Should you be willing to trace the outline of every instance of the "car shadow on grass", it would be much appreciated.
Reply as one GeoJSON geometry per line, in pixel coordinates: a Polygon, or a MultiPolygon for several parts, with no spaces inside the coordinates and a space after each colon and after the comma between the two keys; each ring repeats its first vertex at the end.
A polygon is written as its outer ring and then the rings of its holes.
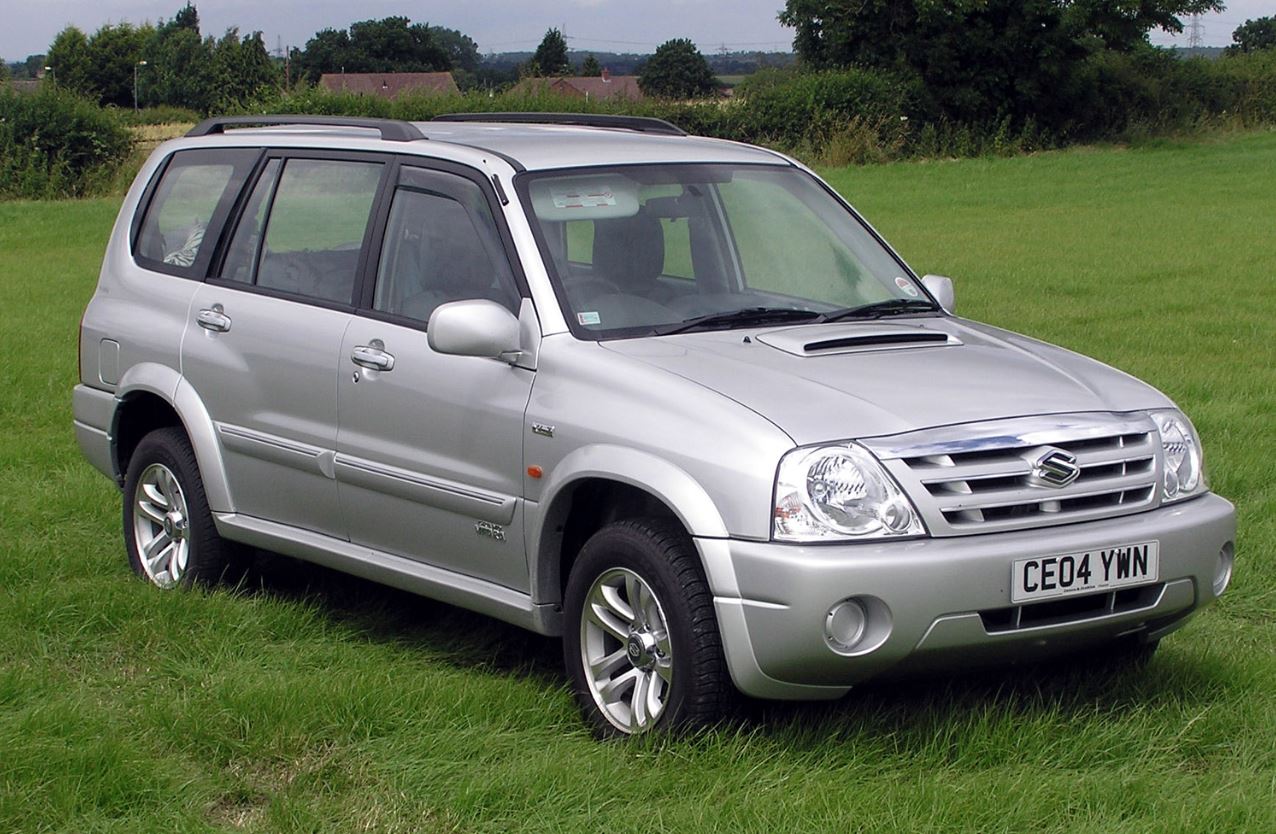
{"type": "Polygon", "coordinates": [[[1108,656],[1101,650],[1012,665],[960,670],[937,670],[926,676],[879,679],[856,687],[839,700],[827,702],[745,702],[740,709],[740,726],[768,735],[782,735],[790,739],[810,738],[814,744],[825,744],[831,739],[892,738],[895,746],[929,748],[937,736],[945,736],[962,727],[1075,727],[1092,722],[1109,727],[1128,720],[1138,722],[1159,711],[1193,715],[1224,698],[1237,681],[1225,661],[1186,655],[1168,646],[1149,659],[1133,660],[1127,656],[1108,656]]]}
{"type": "Polygon", "coordinates": [[[425,650],[432,656],[460,668],[483,669],[499,675],[526,677],[554,687],[564,683],[559,640],[545,637],[487,616],[315,564],[260,550],[238,585],[237,592],[304,602],[317,606],[329,619],[376,641],[425,650]]]}
{"type": "MultiPolygon", "coordinates": [[[[808,735],[814,744],[825,744],[832,736],[918,738],[920,744],[933,732],[944,732],[963,722],[1020,717],[1064,721],[1096,716],[1119,716],[1150,704],[1172,701],[1184,710],[1212,701],[1235,680],[1218,662],[1205,662],[1169,648],[1146,662],[1094,652],[1008,666],[946,671],[861,684],[839,700],[824,702],[782,702],[737,698],[718,732],[783,736],[795,744],[808,735]]],[[[498,676],[530,679],[546,687],[567,687],[560,641],[460,608],[317,565],[261,551],[236,591],[313,604],[333,621],[369,639],[409,647],[455,667],[498,676]]]]}

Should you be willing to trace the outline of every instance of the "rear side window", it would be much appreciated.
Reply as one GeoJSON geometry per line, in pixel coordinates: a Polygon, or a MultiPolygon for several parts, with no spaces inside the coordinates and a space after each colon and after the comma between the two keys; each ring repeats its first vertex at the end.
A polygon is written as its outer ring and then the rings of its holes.
{"type": "Polygon", "coordinates": [[[174,154],[166,166],[145,209],[146,213],[135,237],[134,255],[139,264],[150,269],[187,277],[202,277],[206,272],[221,226],[260,152],[255,149],[227,149],[182,151],[174,154]]]}
{"type": "Polygon", "coordinates": [[[385,165],[378,162],[339,160],[288,159],[277,172],[273,161],[260,178],[229,248],[222,278],[256,285],[261,288],[341,304],[351,304],[364,240],[385,165]]]}
{"type": "Polygon", "coordinates": [[[245,283],[252,283],[261,249],[262,233],[265,227],[266,212],[272,195],[281,163],[279,159],[272,159],[266,164],[248,201],[227,251],[221,272],[222,279],[245,283]]]}

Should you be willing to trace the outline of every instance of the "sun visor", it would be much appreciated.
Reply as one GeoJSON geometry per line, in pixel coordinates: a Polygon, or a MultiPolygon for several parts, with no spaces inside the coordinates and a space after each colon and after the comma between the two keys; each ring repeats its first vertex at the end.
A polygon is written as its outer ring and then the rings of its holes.
{"type": "Polygon", "coordinates": [[[638,194],[639,186],[637,182],[619,174],[605,175],[584,175],[535,180],[529,188],[534,212],[539,220],[558,222],[573,220],[600,220],[635,216],[639,208],[638,194]]]}

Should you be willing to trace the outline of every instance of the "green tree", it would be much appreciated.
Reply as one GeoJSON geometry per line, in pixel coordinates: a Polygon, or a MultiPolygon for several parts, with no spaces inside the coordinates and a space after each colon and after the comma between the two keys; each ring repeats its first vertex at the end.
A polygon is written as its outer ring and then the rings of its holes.
{"type": "Polygon", "coordinates": [[[147,52],[152,70],[144,99],[149,104],[164,104],[208,113],[216,103],[217,95],[213,56],[214,39],[202,39],[197,30],[169,24],[159,26],[147,52]]]}
{"type": "Polygon", "coordinates": [[[660,45],[652,56],[642,67],[639,74],[639,85],[646,94],[666,98],[684,99],[704,96],[713,93],[717,85],[712,71],[704,57],[690,39],[672,39],[660,45]]]}
{"type": "Polygon", "coordinates": [[[1235,29],[1232,36],[1234,43],[1226,49],[1229,54],[1247,53],[1259,51],[1276,49],[1276,15],[1247,20],[1240,26],[1235,29]]]}
{"type": "Polygon", "coordinates": [[[601,75],[602,68],[596,57],[590,52],[587,56],[580,67],[578,75],[585,77],[595,77],[601,75]]]}
{"type": "Polygon", "coordinates": [[[1148,47],[1147,34],[1153,28],[1182,31],[1181,15],[1221,9],[1220,0],[921,0],[787,0],[779,21],[795,30],[794,48],[804,66],[818,69],[860,66],[885,71],[915,83],[930,113],[965,121],[985,121],[1007,116],[1038,119],[1059,126],[1069,119],[1080,91],[1084,63],[1091,54],[1106,50],[1126,52],[1148,47]]]}
{"type": "Polygon", "coordinates": [[[177,12],[175,16],[168,24],[169,30],[185,29],[194,32],[198,34],[200,30],[198,13],[196,7],[189,2],[187,2],[182,9],[177,12]]]}
{"type": "Polygon", "coordinates": [[[68,26],[57,35],[51,45],[47,56],[48,66],[52,67],[52,77],[55,84],[63,88],[91,97],[96,96],[92,81],[92,69],[88,45],[88,39],[82,31],[74,26],[68,26]]]}
{"type": "Polygon", "coordinates": [[[472,73],[479,71],[481,63],[481,57],[476,43],[468,36],[457,30],[436,26],[429,26],[428,30],[434,45],[446,53],[452,70],[462,70],[472,73]]]}
{"type": "Polygon", "coordinates": [[[350,63],[351,71],[355,71],[351,50],[349,35],[346,31],[327,28],[318,32],[308,40],[304,48],[297,56],[295,63],[298,74],[304,77],[312,83],[317,82],[321,74],[328,72],[344,72],[350,63]]]}
{"type": "Polygon", "coordinates": [[[571,74],[571,66],[568,59],[566,39],[557,28],[550,28],[546,33],[536,50],[529,65],[527,74],[538,76],[558,76],[571,74]]]}
{"type": "Polygon", "coordinates": [[[89,38],[87,48],[92,91],[101,104],[128,107],[133,105],[133,91],[134,75],[150,30],[134,28],[131,24],[122,23],[115,25],[107,24],[100,28],[89,38]]]}
{"type": "Polygon", "coordinates": [[[427,24],[411,24],[408,18],[399,16],[353,23],[347,30],[323,29],[309,40],[299,57],[298,70],[314,83],[323,73],[348,72],[421,72],[450,70],[452,66],[451,48],[463,55],[468,50],[473,50],[473,59],[477,66],[477,47],[467,37],[468,46],[455,37],[437,35],[438,29],[427,24]]]}
{"type": "Polygon", "coordinates": [[[279,85],[279,70],[266,49],[261,32],[254,32],[241,38],[237,29],[231,28],[212,47],[212,54],[215,96],[213,101],[214,109],[224,110],[245,104],[265,91],[279,85]]]}
{"type": "Polygon", "coordinates": [[[24,60],[8,64],[13,79],[34,79],[39,78],[48,62],[46,54],[36,54],[27,56],[24,60]]]}

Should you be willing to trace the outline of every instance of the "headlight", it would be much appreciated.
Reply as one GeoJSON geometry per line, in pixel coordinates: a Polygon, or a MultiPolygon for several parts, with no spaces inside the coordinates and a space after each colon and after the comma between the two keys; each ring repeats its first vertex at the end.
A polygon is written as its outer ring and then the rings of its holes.
{"type": "Polygon", "coordinates": [[[1189,420],[1179,411],[1166,410],[1150,413],[1157,426],[1161,442],[1163,463],[1162,502],[1169,502],[1189,497],[1205,491],[1207,487],[1199,438],[1189,420]]]}
{"type": "Polygon", "coordinates": [[[806,542],[838,539],[863,539],[922,535],[925,531],[913,506],[882,466],[868,451],[853,443],[849,444],[792,450],[782,458],[778,471],[773,523],[773,538],[779,541],[806,542]]]}

